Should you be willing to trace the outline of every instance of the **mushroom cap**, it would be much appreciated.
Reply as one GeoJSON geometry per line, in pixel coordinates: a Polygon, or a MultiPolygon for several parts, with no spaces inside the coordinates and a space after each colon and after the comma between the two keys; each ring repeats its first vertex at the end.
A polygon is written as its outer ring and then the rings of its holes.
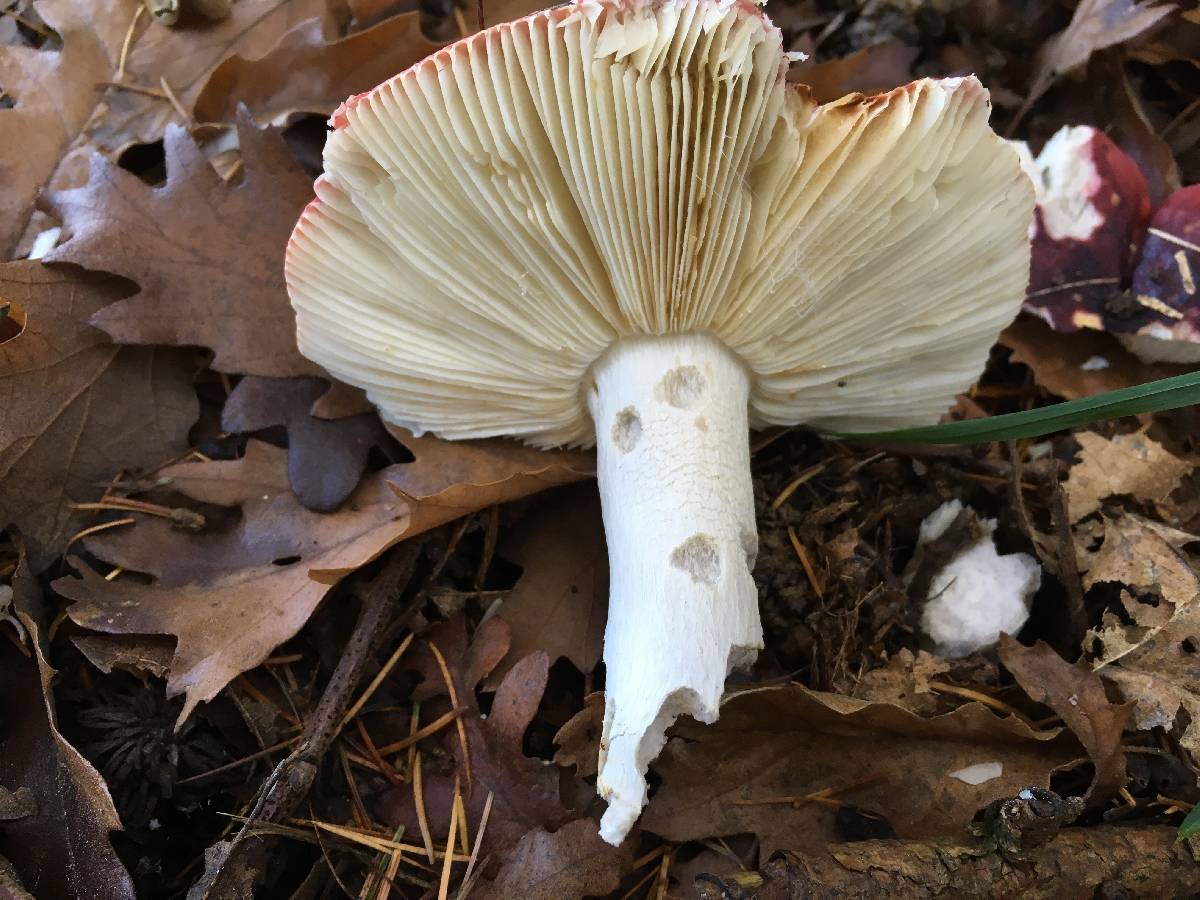
{"type": "Polygon", "coordinates": [[[1106,329],[1110,323],[1109,306],[1129,280],[1136,251],[1145,231],[1150,208],[1148,187],[1136,163],[1103,133],[1090,126],[1065,126],[1053,135],[1035,159],[1024,142],[1014,143],[1035,186],[1037,199],[1033,230],[1033,259],[1026,310],[1042,318],[1057,331],[1070,332],[1083,328],[1106,329]]]}
{"type": "Polygon", "coordinates": [[[1146,362],[1200,363],[1200,185],[1192,185],[1178,190],[1171,194],[1154,213],[1132,282],[1132,295],[1137,305],[1134,313],[1120,323],[1123,342],[1146,362]]]}
{"type": "Polygon", "coordinates": [[[592,444],[594,433],[586,402],[591,367],[623,336],[708,331],[740,358],[751,374],[750,422],[755,426],[804,423],[835,430],[874,430],[935,420],[976,377],[999,330],[1017,314],[1027,285],[1033,190],[1014,149],[988,129],[988,95],[975,78],[918,81],[886,94],[818,105],[805,89],[788,86],[780,33],[756,6],[731,0],[582,0],[483,31],[450,45],[336,111],[324,155],[325,171],[288,247],[286,272],[302,352],[340,378],[364,389],[388,421],[455,439],[512,434],[540,446],[592,444]]]}

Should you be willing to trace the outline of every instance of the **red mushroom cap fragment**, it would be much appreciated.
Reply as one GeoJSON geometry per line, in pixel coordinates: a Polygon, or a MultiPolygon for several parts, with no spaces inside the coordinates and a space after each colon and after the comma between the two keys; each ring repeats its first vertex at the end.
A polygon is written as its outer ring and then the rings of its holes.
{"type": "Polygon", "coordinates": [[[1025,144],[1017,144],[1024,168],[1033,180],[1037,196],[1029,293],[1024,309],[1044,319],[1057,331],[1074,331],[1083,328],[1105,329],[1106,304],[1118,294],[1129,276],[1137,245],[1149,214],[1149,197],[1146,183],[1136,164],[1102,133],[1089,126],[1064,127],[1053,136],[1035,160],[1025,144]]]}
{"type": "Polygon", "coordinates": [[[1132,294],[1136,307],[1120,331],[1129,332],[1122,337],[1123,342],[1146,362],[1200,362],[1200,185],[1193,185],[1174,192],[1153,215],[1132,283],[1132,294]]]}

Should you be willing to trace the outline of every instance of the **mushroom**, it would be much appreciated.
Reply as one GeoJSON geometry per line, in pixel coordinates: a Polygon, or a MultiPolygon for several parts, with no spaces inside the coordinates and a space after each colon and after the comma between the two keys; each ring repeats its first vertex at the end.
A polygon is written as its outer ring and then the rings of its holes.
{"type": "Polygon", "coordinates": [[[1123,344],[1145,362],[1200,363],[1200,212],[1200,184],[1175,190],[1154,212],[1138,264],[1134,272],[1131,291],[1138,308],[1129,325],[1133,330],[1119,335],[1123,344]]]}
{"type": "Polygon", "coordinates": [[[1037,200],[1033,229],[1033,253],[1027,310],[1045,320],[1055,331],[1071,332],[1084,328],[1104,330],[1111,316],[1112,299],[1119,297],[1132,272],[1136,251],[1144,232],[1150,208],[1148,189],[1138,166],[1112,140],[1091,126],[1068,126],[1055,133],[1035,159],[1025,142],[1014,142],[1027,173],[1034,182],[1037,200]]]}
{"type": "Polygon", "coordinates": [[[608,802],[600,834],[619,844],[647,801],[645,774],[677,715],[716,720],[727,674],[752,662],[763,643],[753,572],[757,546],[747,429],[797,423],[843,432],[933,422],[977,376],[995,337],[1020,308],[1027,280],[1033,191],[1013,149],[988,129],[989,96],[974,77],[918,81],[886,94],[817,105],[804,88],[787,85],[781,34],[755,5],[731,0],[581,0],[477,33],[436,53],[335,112],[314,202],[305,210],[288,247],[286,272],[302,352],[366,394],[393,424],[454,440],[509,435],[542,447],[595,444],[612,577],[605,647],[607,686],[597,790],[608,802]]]}

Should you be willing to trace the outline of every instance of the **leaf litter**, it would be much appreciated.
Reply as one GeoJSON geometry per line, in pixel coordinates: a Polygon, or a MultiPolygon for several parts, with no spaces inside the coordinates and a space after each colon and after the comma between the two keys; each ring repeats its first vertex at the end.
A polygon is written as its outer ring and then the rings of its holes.
{"type": "MultiPolygon", "coordinates": [[[[783,885],[851,892],[867,872],[920,892],[955,884],[974,894],[1023,889],[1013,854],[1058,872],[1058,889],[1106,883],[1144,897],[1165,879],[1196,888],[1173,833],[1198,800],[1196,531],[1200,526],[1194,411],[1178,410],[1002,447],[870,446],[792,432],[755,438],[754,474],[761,549],[756,570],[768,646],[752,672],[735,675],[717,726],[680,721],[652,772],[653,798],[638,832],[619,849],[599,842],[594,784],[605,675],[599,663],[608,567],[589,455],[538,452],[504,441],[449,443],[382,425],[361,394],[335,382],[298,354],[282,273],[282,248],[310,193],[327,115],[337,104],[477,26],[532,11],[528,5],[472,6],[443,15],[378,0],[236,0],[225,18],[153,22],[137,2],[19,1],[0,11],[2,239],[8,258],[23,256],[46,227],[47,261],[4,262],[0,277],[0,554],[0,650],[9,667],[0,730],[0,888],[19,897],[105,896],[234,895],[252,882],[274,896],[300,887],[366,896],[771,897],[783,885]],[[1047,571],[1023,632],[963,659],[941,660],[917,636],[921,599],[902,580],[924,516],[953,499],[996,519],[1001,552],[1035,552],[1047,571]],[[372,599],[372,577],[412,555],[401,598],[372,599]],[[47,866],[48,858],[81,860],[93,877],[85,890],[74,867],[47,866]],[[322,774],[314,783],[292,778],[304,765],[322,774]]],[[[1091,124],[1109,134],[1142,172],[1156,206],[1200,179],[1194,12],[1166,3],[983,4],[967,0],[857,4],[771,1],[789,47],[811,56],[792,73],[824,100],[926,76],[978,72],[992,91],[997,126],[1037,148],[1062,125],[1091,124]]],[[[1025,316],[1006,332],[986,374],[954,412],[970,418],[1080,397],[1188,371],[1195,366],[1143,363],[1101,330],[1061,335],[1025,316]]],[[[1176,220],[1141,256],[1177,279],[1152,291],[1184,305],[1188,282],[1168,245],[1194,226],[1176,220]]],[[[1118,325],[1138,275],[1098,301],[1118,325]]]]}

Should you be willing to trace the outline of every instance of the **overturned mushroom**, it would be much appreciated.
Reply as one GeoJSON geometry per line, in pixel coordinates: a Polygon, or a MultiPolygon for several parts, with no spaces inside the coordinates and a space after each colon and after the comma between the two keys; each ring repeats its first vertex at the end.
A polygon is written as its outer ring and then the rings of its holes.
{"type": "Polygon", "coordinates": [[[1032,190],[1014,151],[988,129],[988,95],[974,78],[919,81],[879,97],[853,96],[822,106],[786,83],[780,33],[756,6],[723,0],[584,0],[481,32],[446,48],[335,112],[321,179],[288,247],[287,276],[302,352],[367,393],[392,423],[454,439],[510,435],[540,446],[597,444],[599,479],[612,573],[605,651],[607,682],[598,789],[609,802],[601,834],[615,844],[625,836],[646,800],[645,772],[677,715],[716,720],[726,674],[752,661],[763,643],[751,570],[757,550],[747,428],[796,422],[845,431],[933,422],[979,373],[991,343],[1019,309],[1027,281],[1032,190]]]}
{"type": "Polygon", "coordinates": [[[1137,304],[1137,311],[1120,337],[1124,344],[1145,362],[1200,363],[1200,184],[1176,190],[1155,210],[1132,282],[1131,292],[1137,304]]]}
{"type": "Polygon", "coordinates": [[[1104,329],[1114,303],[1129,280],[1138,246],[1144,234],[1150,206],[1148,189],[1137,164],[1103,133],[1087,125],[1060,128],[1035,158],[1024,142],[1013,142],[1035,187],[1037,199],[1033,229],[1033,260],[1026,309],[1045,320],[1054,330],[1068,332],[1085,328],[1104,329]]]}

